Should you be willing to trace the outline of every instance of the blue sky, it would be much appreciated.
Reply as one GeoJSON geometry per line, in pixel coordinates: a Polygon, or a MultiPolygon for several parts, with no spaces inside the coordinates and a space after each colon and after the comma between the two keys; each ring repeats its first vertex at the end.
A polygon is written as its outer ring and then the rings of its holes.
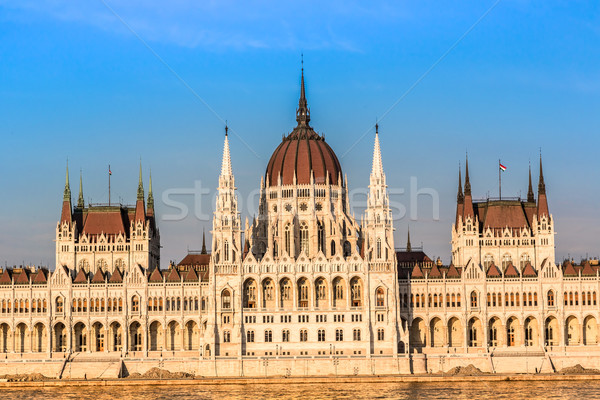
{"type": "Polygon", "coordinates": [[[190,195],[176,197],[191,209],[187,218],[169,221],[177,211],[162,202],[164,193],[189,191],[199,185],[212,191],[202,199],[201,213],[211,213],[223,143],[223,119],[230,123],[232,160],[244,216],[251,215],[246,199],[257,187],[272,151],[295,124],[294,113],[299,92],[300,54],[304,53],[307,93],[313,124],[338,154],[352,191],[367,187],[371,162],[374,124],[480,17],[493,8],[380,122],[383,159],[391,191],[405,190],[405,194],[391,196],[410,211],[410,179],[415,176],[419,188],[433,188],[440,196],[439,220],[433,218],[431,198],[420,195],[416,220],[406,216],[396,221],[396,246],[404,245],[409,224],[414,245],[423,242],[427,253],[449,262],[450,227],[454,216],[458,166],[468,150],[474,197],[497,196],[499,157],[508,168],[503,177],[504,196],[526,195],[529,161],[537,184],[538,156],[541,147],[551,212],[556,220],[557,257],[599,255],[600,222],[597,151],[600,141],[600,7],[596,3],[572,1],[557,2],[493,1],[431,2],[260,2],[124,1],[0,1],[0,133],[3,143],[0,254],[1,264],[42,263],[54,267],[54,229],[60,214],[66,158],[69,162],[75,198],[80,168],[83,172],[85,201],[107,202],[107,164],[112,164],[112,197],[132,204],[136,194],[138,165],[141,156],[146,183],[151,168],[163,248],[162,263],[183,258],[187,249],[199,249],[203,228],[210,229],[210,222],[194,216],[194,200],[190,195]]]}

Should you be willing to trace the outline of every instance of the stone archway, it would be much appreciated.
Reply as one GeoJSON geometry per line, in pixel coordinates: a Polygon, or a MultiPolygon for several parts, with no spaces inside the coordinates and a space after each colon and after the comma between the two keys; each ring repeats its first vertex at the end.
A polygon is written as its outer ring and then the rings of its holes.
{"type": "Polygon", "coordinates": [[[490,347],[498,347],[503,345],[502,328],[501,320],[497,317],[493,317],[489,320],[488,327],[488,343],[490,347]]]}
{"type": "Polygon", "coordinates": [[[180,350],[181,340],[181,329],[179,324],[175,321],[171,321],[167,327],[167,350],[171,351],[175,351],[180,350]]]}
{"type": "Polygon", "coordinates": [[[24,323],[19,323],[15,330],[15,352],[22,353],[29,351],[29,339],[30,335],[29,331],[27,327],[24,323]]]}
{"type": "Polygon", "coordinates": [[[539,338],[539,328],[537,319],[533,317],[529,317],[525,320],[524,327],[524,333],[525,345],[531,347],[536,347],[540,345],[539,338]]]}
{"type": "Polygon", "coordinates": [[[54,351],[59,352],[67,352],[67,338],[66,327],[61,321],[55,324],[53,331],[54,331],[54,351]]]}
{"type": "Polygon", "coordinates": [[[584,321],[583,340],[584,345],[596,345],[598,342],[598,329],[597,322],[595,317],[591,315],[586,317],[584,321]]]}
{"type": "Polygon", "coordinates": [[[476,317],[472,317],[469,321],[468,328],[468,343],[469,347],[481,347],[483,342],[483,335],[481,323],[480,319],[476,317]]]}
{"type": "Polygon", "coordinates": [[[83,352],[87,351],[88,347],[88,331],[86,326],[81,322],[77,322],[73,328],[73,339],[74,347],[73,352],[83,352]]]}
{"type": "Polygon", "coordinates": [[[185,324],[184,335],[184,342],[185,350],[191,351],[194,350],[198,350],[199,346],[199,339],[200,337],[198,325],[195,321],[189,321],[185,324]]]}
{"type": "Polygon", "coordinates": [[[150,324],[149,335],[149,351],[156,351],[163,350],[164,338],[163,334],[164,330],[160,322],[155,321],[150,324]]]}
{"type": "Polygon", "coordinates": [[[578,345],[580,342],[580,329],[578,320],[575,316],[571,316],[566,319],[565,328],[566,332],[565,333],[566,342],[565,344],[570,346],[573,345],[578,345]]]}
{"type": "Polygon", "coordinates": [[[546,319],[544,325],[544,332],[545,342],[546,346],[558,346],[560,342],[560,334],[558,321],[555,317],[551,316],[546,319]]]}
{"type": "Polygon", "coordinates": [[[37,352],[43,352],[47,347],[47,337],[46,328],[44,324],[39,322],[34,325],[33,332],[33,347],[32,351],[37,352]]]}
{"type": "Polygon", "coordinates": [[[10,328],[8,324],[4,323],[0,324],[0,352],[4,352],[5,353],[9,351],[10,335],[10,328]]]}
{"type": "Polygon", "coordinates": [[[123,341],[123,330],[120,323],[115,321],[110,324],[109,343],[109,349],[112,351],[118,352],[122,351],[123,341]]]}
{"type": "Polygon", "coordinates": [[[444,327],[443,323],[440,318],[436,317],[431,320],[430,325],[430,335],[431,347],[443,347],[445,344],[445,336],[444,327]]]}
{"type": "Polygon", "coordinates": [[[415,318],[412,322],[410,329],[410,345],[414,348],[420,351],[421,348],[426,346],[426,325],[422,318],[415,318]]]}
{"type": "Polygon", "coordinates": [[[464,334],[463,327],[459,319],[454,317],[449,320],[448,325],[448,341],[450,347],[463,347],[463,342],[464,334]]]}

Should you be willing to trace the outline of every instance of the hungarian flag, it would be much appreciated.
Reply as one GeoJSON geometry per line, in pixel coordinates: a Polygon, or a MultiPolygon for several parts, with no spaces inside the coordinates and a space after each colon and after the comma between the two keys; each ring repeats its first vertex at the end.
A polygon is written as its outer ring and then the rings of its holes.
{"type": "Polygon", "coordinates": [[[109,175],[112,175],[112,172],[109,164],[109,171],[108,169],[109,175]]]}
{"type": "Polygon", "coordinates": [[[505,171],[506,171],[507,167],[500,163],[499,162],[499,166],[500,170],[505,171]]]}

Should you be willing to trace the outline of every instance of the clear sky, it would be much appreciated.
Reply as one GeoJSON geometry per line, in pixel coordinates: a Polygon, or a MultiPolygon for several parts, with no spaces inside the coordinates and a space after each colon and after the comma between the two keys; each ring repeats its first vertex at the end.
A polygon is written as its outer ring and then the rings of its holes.
{"type": "Polygon", "coordinates": [[[272,152],[294,125],[300,78],[300,55],[304,53],[307,94],[313,125],[334,149],[356,195],[357,219],[370,172],[375,119],[380,118],[383,161],[393,199],[408,211],[396,221],[396,246],[404,246],[409,224],[413,246],[423,242],[426,253],[450,262],[450,227],[454,218],[458,168],[468,150],[474,198],[498,195],[498,158],[509,168],[503,175],[503,196],[526,196],[529,161],[537,184],[538,158],[541,147],[550,208],[556,222],[557,258],[600,255],[599,163],[596,159],[600,142],[600,7],[596,1],[532,2],[525,1],[395,2],[311,1],[293,2],[169,1],[132,1],[0,0],[0,134],[1,140],[0,263],[41,263],[54,267],[54,236],[61,205],[67,157],[69,161],[74,202],[77,196],[79,171],[83,171],[85,201],[108,202],[108,163],[112,168],[112,200],[134,203],[139,162],[142,158],[145,186],[151,168],[161,234],[163,266],[200,247],[203,228],[208,231],[221,159],[225,119],[230,124],[232,162],[244,218],[255,213],[249,197],[257,189],[272,152]],[[417,180],[417,189],[430,188],[439,195],[439,219],[430,196],[421,195],[411,208],[411,177],[417,180]],[[190,209],[186,218],[177,218],[178,210],[164,202],[164,198],[183,202],[190,209]],[[195,198],[189,194],[203,187],[211,193],[195,198]]]}

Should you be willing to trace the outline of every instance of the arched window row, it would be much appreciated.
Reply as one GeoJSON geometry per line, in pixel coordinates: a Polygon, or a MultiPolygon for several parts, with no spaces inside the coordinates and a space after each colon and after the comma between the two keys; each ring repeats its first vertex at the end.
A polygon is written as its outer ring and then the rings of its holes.
{"type": "MultiPolygon", "coordinates": [[[[243,308],[254,309],[259,307],[259,300],[264,309],[277,306],[285,308],[293,306],[294,300],[298,308],[309,308],[312,304],[318,308],[325,308],[329,306],[331,300],[332,307],[344,307],[348,305],[352,307],[362,307],[364,303],[363,282],[359,277],[351,278],[349,287],[343,278],[337,276],[331,285],[325,278],[319,277],[313,282],[306,278],[302,277],[295,284],[288,278],[281,279],[278,285],[269,278],[262,281],[260,285],[253,279],[247,279],[243,286],[243,308]]],[[[384,291],[376,295],[376,302],[386,304],[386,295],[384,291]]],[[[224,305],[225,301],[222,293],[223,308],[231,308],[224,305]]]]}
{"type": "MultiPolygon", "coordinates": [[[[123,298],[93,298],[89,299],[85,298],[73,298],[71,305],[71,311],[75,313],[84,313],[89,311],[93,313],[104,312],[123,312],[123,298]]],[[[62,298],[58,297],[56,300],[56,312],[62,312],[63,305],[62,298]]]]}
{"type": "Polygon", "coordinates": [[[3,299],[0,303],[0,310],[1,314],[9,314],[12,312],[16,314],[35,313],[43,313],[47,312],[47,304],[48,304],[46,299],[32,299],[31,302],[27,299],[15,299],[12,301],[9,299],[3,299]]]}
{"type": "MultiPolygon", "coordinates": [[[[440,308],[444,307],[444,295],[440,293],[438,295],[437,293],[431,294],[417,293],[411,295],[410,307],[417,308],[425,308],[427,304],[428,308],[440,308]]],[[[445,296],[445,306],[448,308],[461,308],[461,293],[447,293],[445,296]]],[[[406,293],[402,298],[404,303],[408,302],[406,293]]]]}
{"type": "MultiPolygon", "coordinates": [[[[577,291],[565,291],[563,294],[563,298],[564,306],[578,306],[581,300],[581,305],[586,306],[597,306],[597,296],[596,291],[584,291],[580,293],[577,291]]],[[[550,301],[550,291],[548,294],[548,301],[550,301]]]]}

